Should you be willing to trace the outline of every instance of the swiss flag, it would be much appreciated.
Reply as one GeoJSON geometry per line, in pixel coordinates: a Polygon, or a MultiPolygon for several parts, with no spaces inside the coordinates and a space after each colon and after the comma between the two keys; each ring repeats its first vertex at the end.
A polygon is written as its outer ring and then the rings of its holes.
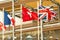
{"type": "Polygon", "coordinates": [[[23,22],[33,20],[37,20],[38,18],[38,17],[37,13],[33,12],[29,12],[31,11],[27,9],[28,8],[22,7],[22,16],[23,22]]]}

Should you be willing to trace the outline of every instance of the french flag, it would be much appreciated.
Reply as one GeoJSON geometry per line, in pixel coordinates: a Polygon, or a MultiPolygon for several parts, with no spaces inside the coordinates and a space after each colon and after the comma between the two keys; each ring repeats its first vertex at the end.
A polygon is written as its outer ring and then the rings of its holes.
{"type": "Polygon", "coordinates": [[[9,15],[7,11],[4,11],[4,25],[8,25],[12,24],[14,27],[15,21],[10,15],[9,15]]]}
{"type": "Polygon", "coordinates": [[[7,26],[6,25],[10,25],[11,24],[13,27],[15,23],[15,20],[11,17],[7,11],[4,11],[4,15],[3,15],[3,11],[0,11],[0,30],[4,30],[5,31],[7,26]],[[4,19],[4,22],[3,22],[4,19]],[[4,17],[3,17],[4,16],[4,17]]]}

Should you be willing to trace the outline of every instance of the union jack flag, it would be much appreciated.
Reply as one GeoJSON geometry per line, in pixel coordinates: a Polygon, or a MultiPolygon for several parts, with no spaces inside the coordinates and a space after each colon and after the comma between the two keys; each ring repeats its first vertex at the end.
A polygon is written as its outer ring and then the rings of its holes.
{"type": "Polygon", "coordinates": [[[38,11],[41,13],[39,13],[39,17],[44,14],[44,13],[47,14],[43,16],[45,17],[41,16],[44,18],[42,19],[46,21],[47,20],[52,20],[55,16],[56,18],[56,12],[50,10],[46,8],[38,11]]]}

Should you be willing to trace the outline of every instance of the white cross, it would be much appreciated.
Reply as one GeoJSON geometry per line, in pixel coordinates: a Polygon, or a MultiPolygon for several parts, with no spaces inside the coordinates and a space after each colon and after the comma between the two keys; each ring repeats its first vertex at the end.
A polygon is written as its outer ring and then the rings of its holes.
{"type": "Polygon", "coordinates": [[[29,12],[27,12],[30,17],[32,17],[31,13],[29,12]]]}

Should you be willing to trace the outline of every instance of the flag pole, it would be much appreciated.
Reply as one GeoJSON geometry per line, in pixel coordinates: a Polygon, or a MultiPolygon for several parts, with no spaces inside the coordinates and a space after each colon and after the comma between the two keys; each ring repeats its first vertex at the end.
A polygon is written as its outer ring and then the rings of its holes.
{"type": "Polygon", "coordinates": [[[42,0],[40,0],[40,7],[42,4],[42,0]]]}
{"type": "MultiPolygon", "coordinates": [[[[43,40],[43,23],[42,19],[40,19],[40,23],[41,29],[41,40],[43,40]]],[[[40,0],[40,7],[42,4],[42,0],[40,0]]]]}
{"type": "MultiPolygon", "coordinates": [[[[38,40],[40,40],[39,36],[39,15],[38,17],[38,40]]],[[[39,14],[39,3],[37,1],[37,10],[38,16],[39,14]]]]}
{"type": "MultiPolygon", "coordinates": [[[[12,0],[12,16],[15,20],[14,8],[14,0],[12,0]]],[[[14,30],[15,32],[14,28],[15,24],[14,23],[13,30],[13,40],[14,40],[14,30]]]]}
{"type": "Polygon", "coordinates": [[[43,22],[41,18],[40,22],[41,26],[40,24],[41,28],[41,40],[43,40],[43,22]]]}
{"type": "Polygon", "coordinates": [[[4,40],[4,7],[3,9],[3,22],[2,33],[2,40],[4,40]]]}
{"type": "MultiPolygon", "coordinates": [[[[20,32],[20,40],[22,40],[22,24],[21,22],[20,29],[21,29],[20,32]]],[[[22,12],[22,4],[20,6],[21,10],[21,14],[22,12]]],[[[21,20],[22,18],[22,14],[21,15],[21,20]]]]}

